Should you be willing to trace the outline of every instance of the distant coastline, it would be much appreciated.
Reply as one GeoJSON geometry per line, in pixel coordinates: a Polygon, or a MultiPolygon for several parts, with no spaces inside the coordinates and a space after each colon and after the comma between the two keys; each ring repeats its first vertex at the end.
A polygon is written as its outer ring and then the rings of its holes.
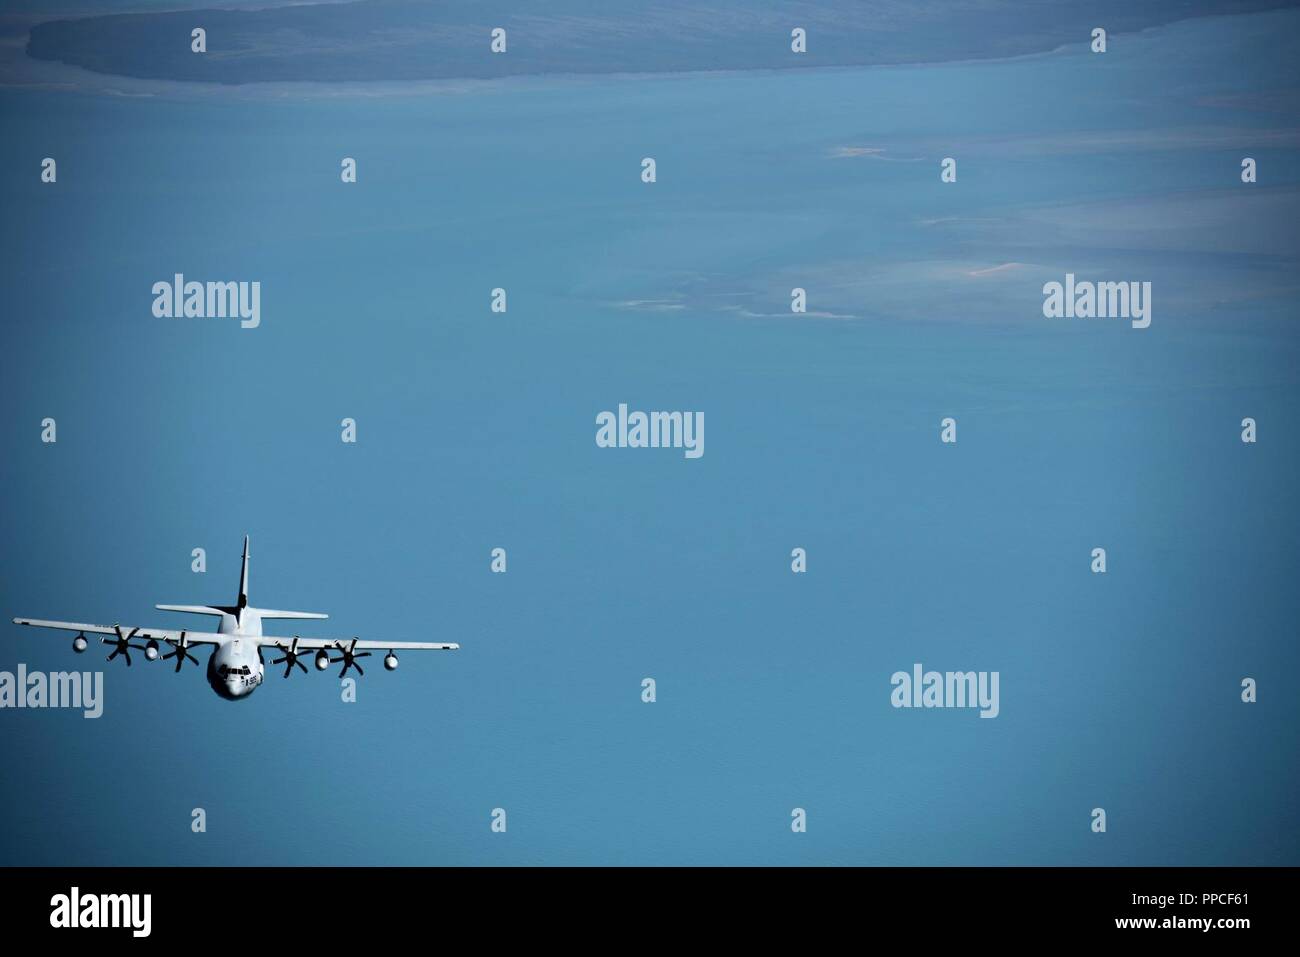
{"type": "Polygon", "coordinates": [[[778,3],[773,0],[658,0],[642,4],[577,0],[549,0],[543,15],[506,0],[451,0],[436,4],[414,0],[363,0],[353,2],[242,9],[113,14],[41,22],[31,28],[25,53],[36,60],[55,61],[110,76],[228,85],[287,82],[399,82],[561,74],[668,73],[927,63],[1020,56],[1087,41],[1090,29],[1101,25],[1114,35],[1188,18],[1243,13],[1297,6],[1297,0],[1177,0],[1137,5],[1125,0],[1055,0],[1026,7],[1003,0],[954,0],[937,16],[933,7],[879,0],[820,0],[816,3],[778,3]],[[792,53],[789,32],[796,26],[807,30],[807,53],[792,53]],[[498,27],[505,29],[509,47],[498,55],[489,50],[490,32],[498,27]],[[191,29],[206,30],[207,53],[191,52],[191,29]]]}

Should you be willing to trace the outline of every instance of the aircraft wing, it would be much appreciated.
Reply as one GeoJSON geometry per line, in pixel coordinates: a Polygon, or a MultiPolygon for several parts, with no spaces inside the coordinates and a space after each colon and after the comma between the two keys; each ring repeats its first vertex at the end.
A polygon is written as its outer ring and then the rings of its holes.
{"type": "Polygon", "coordinates": [[[228,637],[215,633],[142,627],[135,628],[123,625],[109,626],[84,623],[15,618],[12,620],[17,625],[101,635],[116,636],[119,628],[123,636],[128,636],[132,639],[178,642],[183,634],[189,645],[222,644],[228,637]]]}
{"type": "MultiPolygon", "coordinates": [[[[343,646],[351,649],[355,641],[355,650],[379,651],[398,650],[456,650],[460,647],[458,643],[362,640],[358,639],[337,639],[296,637],[298,650],[340,650],[343,646]]],[[[262,647],[280,645],[288,648],[295,641],[295,637],[264,636],[256,639],[262,647]]]]}

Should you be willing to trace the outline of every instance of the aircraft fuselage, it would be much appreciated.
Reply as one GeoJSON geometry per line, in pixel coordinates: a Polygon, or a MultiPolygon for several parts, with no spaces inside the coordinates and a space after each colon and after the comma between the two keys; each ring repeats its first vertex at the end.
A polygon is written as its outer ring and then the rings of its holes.
{"type": "Polygon", "coordinates": [[[218,695],[231,700],[242,698],[252,693],[263,682],[265,667],[257,640],[262,634],[260,616],[242,614],[238,616],[226,614],[222,616],[218,632],[232,637],[214,649],[208,665],[208,681],[218,695]]]}

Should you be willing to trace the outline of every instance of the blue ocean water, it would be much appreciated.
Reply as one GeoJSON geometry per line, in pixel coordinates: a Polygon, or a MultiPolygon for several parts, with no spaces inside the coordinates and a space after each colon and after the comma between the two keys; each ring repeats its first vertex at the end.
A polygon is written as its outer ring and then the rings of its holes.
{"type": "MultiPolygon", "coordinates": [[[[1286,12],[1180,23],[1113,40],[1104,57],[1074,47],[1012,61],[779,73],[523,79],[400,96],[287,88],[272,94],[2,92],[5,299],[1,485],[8,533],[0,564],[5,616],[191,625],[152,604],[231,601],[243,534],[252,535],[252,604],[330,612],[313,634],[460,641],[456,654],[406,655],[395,675],[369,668],[351,705],[331,676],[276,677],[244,703],[218,700],[199,674],[107,665],[104,717],[43,710],[2,713],[4,864],[1298,864],[1296,668],[1296,397],[1297,68],[1289,45],[1300,15],[1286,12]],[[1153,325],[1043,319],[1041,285],[1066,274],[1153,281],[1153,325]],[[262,324],[153,318],[150,288],[174,275],[262,282],[262,324]],[[595,414],[618,406],[705,412],[705,455],[596,448],[595,414]],[[917,662],[938,670],[999,670],[1001,714],[891,708],[889,676],[917,662]],[[791,287],[808,288],[809,316],[789,315],[791,287]],[[43,156],[59,159],[57,187],[38,182],[43,156]],[[341,157],[358,159],[359,183],[339,183],[341,157]],[[1258,160],[1260,183],[1239,182],[1242,156],[1258,160]],[[943,417],[958,419],[958,444],[938,442],[943,417]],[[1108,549],[1107,575],[1088,572],[1093,547],[1108,549]],[[508,548],[508,574],[488,572],[495,546],[508,548]],[[1259,703],[1240,702],[1242,677],[1259,680],[1259,703]],[[790,574],[793,547],[808,549],[808,574],[790,574]],[[1243,416],[1259,422],[1258,444],[1238,440],[1243,416]],[[44,416],[58,420],[58,444],[38,441],[44,416]],[[508,289],[508,313],[488,311],[493,287],[508,289]],[[191,548],[208,549],[209,572],[190,572],[191,548]],[[808,809],[808,833],[790,832],[791,808],[808,809]],[[343,417],[358,421],[356,446],[338,440],[343,417]],[[492,808],[508,810],[508,833],[489,831],[492,808]],[[1090,833],[1092,808],[1107,809],[1108,833],[1090,833]],[[945,156],[958,158],[958,182],[939,182],[945,156]],[[657,159],[658,183],[639,181],[644,156],[657,159]],[[657,679],[658,702],[641,703],[643,677],[657,679]],[[208,833],[190,833],[194,807],[207,811],[208,833]]],[[[9,627],[0,669],[93,667],[60,636],[9,627]]]]}

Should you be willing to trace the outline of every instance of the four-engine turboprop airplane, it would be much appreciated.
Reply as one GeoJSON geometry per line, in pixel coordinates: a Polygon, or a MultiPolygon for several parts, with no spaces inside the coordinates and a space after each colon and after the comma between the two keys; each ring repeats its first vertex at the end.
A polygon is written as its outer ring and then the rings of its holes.
{"type": "Polygon", "coordinates": [[[208,645],[215,646],[208,667],[208,679],[217,694],[232,700],[248,696],[263,680],[265,667],[260,650],[273,646],[283,654],[270,663],[286,665],[283,675],[286,679],[296,666],[306,673],[307,669],[300,659],[315,650],[315,667],[323,672],[331,664],[343,663],[340,678],[353,669],[364,675],[359,659],[370,656],[372,650],[388,650],[382,662],[389,672],[398,667],[397,650],[458,650],[458,643],[398,642],[263,636],[262,624],[265,619],[327,619],[326,614],[253,608],[248,603],[249,538],[245,536],[239,591],[235,606],[155,605],[158,610],[216,616],[221,620],[216,632],[182,631],[139,627],[106,626],[81,623],[14,618],[14,624],[78,632],[72,643],[75,651],[82,654],[88,647],[87,633],[101,635],[100,642],[114,646],[107,658],[110,662],[121,655],[127,666],[131,666],[130,650],[143,651],[146,660],[175,659],[175,671],[179,674],[185,661],[198,662],[188,649],[208,645]],[[173,650],[160,656],[160,642],[170,645],[173,650]],[[131,643],[136,639],[145,641],[144,646],[131,643]]]}

